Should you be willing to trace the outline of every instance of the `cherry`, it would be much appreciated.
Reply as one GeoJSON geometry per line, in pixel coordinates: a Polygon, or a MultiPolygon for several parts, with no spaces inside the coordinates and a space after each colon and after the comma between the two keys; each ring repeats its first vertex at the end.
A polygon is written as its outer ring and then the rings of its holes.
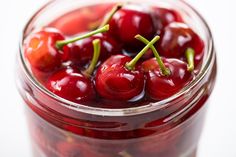
{"type": "Polygon", "coordinates": [[[183,22],[183,20],[180,14],[174,10],[166,8],[155,7],[153,8],[153,12],[155,19],[155,23],[156,27],[158,30],[157,29],[157,34],[160,34],[164,28],[168,25],[173,22],[183,22]]]}
{"type": "Polygon", "coordinates": [[[126,63],[131,61],[132,60],[130,57],[122,55],[114,55],[116,56],[112,56],[102,64],[99,68],[97,72],[96,79],[96,87],[97,91],[100,95],[101,96],[108,99],[117,100],[128,100],[138,95],[142,92],[144,84],[144,77],[142,73],[138,70],[134,70],[130,71],[131,70],[126,69],[125,65],[126,63]]]}
{"type": "Polygon", "coordinates": [[[185,85],[190,82],[192,77],[191,72],[187,71],[187,64],[184,62],[180,60],[176,59],[168,59],[162,58],[163,61],[166,67],[170,70],[171,74],[169,76],[165,76],[161,73],[159,64],[157,62],[155,58],[143,62],[142,67],[146,74],[147,79],[146,86],[146,91],[147,93],[152,99],[157,100],[162,100],[167,98],[175,94],[181,90],[185,85]]]}
{"type": "MultiPolygon", "coordinates": [[[[165,58],[161,58],[156,50],[154,46],[151,45],[150,47],[153,51],[155,58],[150,59],[142,63],[142,68],[145,73],[146,77],[146,92],[152,99],[157,100],[162,100],[167,98],[177,93],[178,92],[187,84],[193,79],[193,75],[192,75],[190,70],[194,70],[192,69],[188,70],[188,65],[184,62],[178,59],[165,58]]],[[[144,43],[147,44],[149,41],[143,37],[139,35],[135,37],[144,43]]]]}
{"type": "Polygon", "coordinates": [[[113,100],[129,100],[138,96],[142,93],[144,86],[144,76],[140,69],[135,66],[138,61],[148,49],[149,49],[150,45],[154,44],[159,38],[159,36],[156,36],[151,42],[147,44],[147,45],[133,60],[129,57],[124,55],[116,55],[112,56],[103,63],[99,68],[96,75],[95,81],[97,92],[99,93],[101,97],[113,100]]]}
{"type": "Polygon", "coordinates": [[[62,97],[68,100],[75,102],[87,101],[94,98],[95,97],[94,88],[92,83],[90,79],[86,77],[75,69],[63,69],[51,76],[48,81],[47,85],[46,85],[48,89],[57,95],[62,97]]]}
{"type": "Polygon", "coordinates": [[[101,54],[99,58],[99,61],[103,61],[110,57],[112,55],[122,52],[121,46],[112,38],[110,36],[103,34],[100,33],[100,34],[95,35],[85,39],[81,41],[79,41],[71,45],[71,49],[69,55],[69,61],[70,59],[73,63],[74,64],[79,65],[83,65],[87,64],[91,60],[93,55],[92,50],[92,41],[96,39],[99,39],[101,42],[101,54]]]}
{"type": "Polygon", "coordinates": [[[75,143],[63,142],[59,142],[56,147],[57,150],[61,157],[71,157],[80,156],[84,157],[85,151],[84,153],[86,146],[82,143],[75,143]]]}
{"type": "Polygon", "coordinates": [[[160,154],[161,157],[165,156],[166,157],[172,157],[174,156],[175,152],[171,152],[173,156],[168,156],[169,152],[168,154],[167,151],[174,151],[177,143],[180,137],[181,137],[179,131],[180,129],[178,128],[179,130],[171,128],[168,129],[168,132],[158,132],[158,134],[157,133],[155,134],[155,130],[156,131],[161,127],[157,127],[158,126],[148,129],[140,131],[144,138],[145,137],[150,137],[154,134],[157,135],[153,137],[151,141],[149,138],[146,138],[146,140],[141,140],[137,141],[137,143],[135,147],[137,152],[137,153],[142,154],[148,155],[150,157],[155,157],[160,154]],[[156,130],[155,129],[156,127],[156,130]],[[156,142],[153,142],[154,141],[156,142]],[[163,153],[165,154],[162,154],[163,153]]]}
{"type": "Polygon", "coordinates": [[[52,71],[61,66],[62,61],[66,59],[68,54],[68,48],[66,45],[62,46],[60,50],[56,48],[56,42],[59,40],[63,40],[65,39],[63,35],[58,31],[54,29],[48,28],[46,28],[29,36],[24,45],[25,53],[25,55],[29,62],[31,66],[40,71],[44,72],[48,72],[52,71]]]}
{"type": "Polygon", "coordinates": [[[55,20],[51,23],[48,25],[51,27],[57,28],[58,29],[68,36],[73,36],[76,34],[78,34],[84,32],[89,31],[93,28],[95,28],[97,23],[100,22],[101,22],[101,17],[105,16],[106,13],[112,8],[114,4],[105,4],[107,5],[102,4],[101,5],[97,5],[91,6],[85,8],[81,8],[77,10],[70,12],[55,20]],[[95,15],[94,10],[96,10],[96,14],[95,15]]]}
{"type": "Polygon", "coordinates": [[[94,87],[93,83],[90,78],[90,76],[93,72],[98,60],[100,53],[100,40],[97,39],[93,41],[94,49],[94,56],[92,61],[88,69],[82,72],[77,71],[77,70],[72,68],[66,69],[61,70],[50,77],[46,86],[50,91],[59,96],[68,100],[79,103],[82,102],[91,100],[96,97],[95,96],[94,87]]]}
{"type": "Polygon", "coordinates": [[[149,39],[150,39],[154,36],[155,32],[154,22],[151,13],[147,11],[143,8],[139,6],[133,4],[131,5],[127,5],[125,6],[121,9],[117,11],[111,19],[109,23],[112,29],[108,32],[125,44],[125,46],[129,47],[131,46],[136,48],[137,46],[138,48],[141,46],[134,38],[135,35],[140,34],[149,39]]]}
{"type": "Polygon", "coordinates": [[[103,154],[94,150],[90,149],[88,145],[81,141],[82,142],[72,142],[68,141],[66,142],[59,142],[57,145],[57,150],[58,150],[61,157],[109,157],[110,155],[103,154]]]}
{"type": "Polygon", "coordinates": [[[160,44],[157,45],[157,48],[161,55],[162,55],[169,58],[175,58],[184,59],[184,61],[186,50],[191,47],[194,51],[195,55],[194,61],[196,66],[197,65],[198,65],[202,59],[203,58],[203,54],[204,44],[202,40],[190,27],[183,23],[171,23],[166,27],[161,35],[162,37],[160,41],[160,44]]]}
{"type": "Polygon", "coordinates": [[[80,36],[72,39],[67,40],[66,41],[64,37],[60,32],[55,29],[50,28],[46,28],[42,30],[31,35],[25,42],[24,46],[25,52],[25,56],[28,60],[31,66],[32,66],[32,70],[35,75],[40,81],[40,82],[44,82],[50,73],[62,66],[63,61],[67,61],[68,60],[69,50],[68,44],[75,42],[82,39],[90,37],[93,35],[100,33],[105,32],[109,30],[109,25],[106,25],[96,30],[80,36]]]}

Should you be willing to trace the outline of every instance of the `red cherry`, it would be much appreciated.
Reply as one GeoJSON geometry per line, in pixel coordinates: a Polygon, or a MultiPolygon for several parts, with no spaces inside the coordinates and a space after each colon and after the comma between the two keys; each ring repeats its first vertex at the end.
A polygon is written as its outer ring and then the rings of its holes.
{"type": "Polygon", "coordinates": [[[103,97],[108,99],[115,100],[129,100],[133,98],[137,99],[138,98],[142,97],[142,93],[144,86],[144,75],[140,69],[136,66],[141,57],[145,54],[150,47],[158,41],[160,37],[159,36],[155,36],[150,42],[147,42],[147,44],[137,55],[133,60],[129,57],[124,55],[116,55],[112,56],[101,65],[98,70],[96,76],[95,80],[97,92],[103,97]]]}
{"type": "Polygon", "coordinates": [[[24,45],[25,53],[26,58],[27,58],[31,66],[39,70],[44,72],[48,72],[52,71],[61,66],[62,62],[62,61],[66,59],[68,54],[68,47],[66,46],[63,47],[63,51],[56,48],[56,42],[59,40],[63,40],[65,39],[63,35],[59,32],[54,29],[50,29],[48,28],[31,35],[26,41],[24,45]]]}
{"type": "Polygon", "coordinates": [[[96,151],[91,149],[88,145],[81,141],[80,143],[70,142],[60,142],[57,144],[57,148],[58,152],[59,153],[61,157],[109,157],[109,155],[103,154],[99,153],[101,152],[96,152],[96,151]]]}
{"type": "Polygon", "coordinates": [[[167,98],[177,93],[178,92],[187,84],[193,79],[191,72],[187,71],[187,64],[184,62],[180,60],[176,59],[170,59],[162,58],[164,64],[170,71],[170,75],[168,76],[164,76],[161,72],[159,65],[155,58],[143,62],[145,63],[142,64],[142,68],[146,75],[146,91],[147,93],[152,99],[157,100],[162,100],[167,98]]]}
{"type": "Polygon", "coordinates": [[[85,8],[81,8],[72,12],[70,12],[55,20],[51,23],[48,25],[51,27],[57,28],[58,29],[68,36],[73,36],[76,34],[91,30],[91,29],[95,27],[100,20],[113,6],[113,4],[105,4],[107,5],[102,4],[100,5],[90,6],[85,8]],[[94,13],[94,10],[96,10],[96,13],[94,13]]]}
{"type": "Polygon", "coordinates": [[[92,81],[76,70],[74,69],[65,69],[61,70],[50,77],[46,86],[49,90],[61,97],[74,102],[80,103],[84,101],[88,101],[93,99],[95,97],[94,88],[92,81]]]}
{"type": "Polygon", "coordinates": [[[103,34],[98,34],[77,42],[71,45],[71,49],[69,55],[69,59],[75,64],[79,65],[83,65],[88,64],[91,60],[93,56],[93,40],[98,39],[100,39],[101,43],[101,53],[99,59],[101,61],[103,61],[110,57],[112,55],[117,54],[122,52],[121,46],[112,38],[107,35],[103,34]]]}
{"type": "Polygon", "coordinates": [[[172,23],[166,27],[161,35],[161,39],[157,46],[157,48],[162,56],[170,58],[181,58],[181,59],[185,58],[185,53],[188,48],[191,48],[195,50],[195,65],[198,65],[201,60],[202,60],[203,56],[203,54],[204,44],[202,40],[190,27],[183,23],[172,23]]]}
{"type": "Polygon", "coordinates": [[[126,63],[131,62],[132,58],[122,55],[115,55],[113,56],[112,56],[101,65],[98,70],[96,76],[96,80],[95,78],[97,92],[103,97],[108,99],[117,100],[129,100],[142,93],[144,85],[144,77],[143,73],[139,70],[135,69],[136,70],[129,70],[125,67],[126,63]]]}
{"type": "MultiPolygon", "coordinates": [[[[157,155],[163,157],[171,157],[175,156],[176,143],[177,143],[181,136],[179,134],[181,133],[177,132],[181,129],[178,130],[171,128],[166,132],[160,132],[158,135],[157,132],[153,138],[149,138],[152,136],[151,132],[154,133],[158,131],[158,129],[156,131],[153,126],[153,128],[149,130],[145,130],[140,131],[142,132],[141,134],[146,137],[150,137],[145,139],[147,140],[141,140],[137,141],[136,149],[137,153],[142,154],[148,155],[150,157],[156,157],[157,155]],[[170,151],[173,156],[169,155],[168,151],[170,151]]],[[[159,127],[155,127],[157,128],[159,127]]]]}
{"type": "Polygon", "coordinates": [[[153,20],[151,13],[147,11],[139,6],[133,5],[126,5],[121,9],[116,12],[112,18],[109,23],[111,27],[110,33],[117,38],[123,42],[126,46],[131,47],[129,46],[136,47],[142,47],[142,45],[137,41],[134,38],[135,35],[140,34],[149,39],[153,37],[155,33],[154,21],[153,20]]]}
{"type": "MultiPolygon", "coordinates": [[[[70,68],[68,69],[64,69],[56,73],[50,77],[46,86],[49,90],[58,95],[68,100],[70,100],[74,102],[78,102],[78,103],[91,100],[96,97],[95,96],[94,87],[92,80],[90,78],[94,71],[95,67],[96,67],[99,56],[100,56],[101,42],[99,39],[95,39],[97,40],[92,41],[93,45],[93,50],[94,54],[91,63],[88,68],[84,71],[83,70],[83,74],[74,69],[70,68]]],[[[69,41],[62,41],[63,42],[58,44],[60,48],[62,43],[62,46],[63,45],[69,41]]]]}
{"type": "Polygon", "coordinates": [[[70,142],[66,143],[68,142],[59,142],[57,145],[56,149],[58,150],[58,154],[59,153],[61,157],[71,157],[80,156],[84,157],[84,146],[81,142],[81,144],[68,143],[70,142]]]}
{"type": "Polygon", "coordinates": [[[165,27],[169,24],[173,22],[183,22],[183,20],[180,14],[174,10],[166,8],[155,7],[153,8],[153,12],[155,19],[155,24],[157,29],[158,27],[157,34],[160,34],[164,28],[165,27]]]}

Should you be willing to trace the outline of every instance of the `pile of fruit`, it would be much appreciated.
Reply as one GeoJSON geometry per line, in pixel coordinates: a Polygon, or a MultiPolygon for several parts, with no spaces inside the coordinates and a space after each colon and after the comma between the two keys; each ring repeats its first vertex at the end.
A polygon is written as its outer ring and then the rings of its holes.
{"type": "Polygon", "coordinates": [[[122,107],[130,107],[130,104],[142,105],[142,102],[154,102],[163,100],[177,93],[193,80],[198,71],[201,66],[204,54],[204,43],[197,33],[185,23],[183,19],[179,13],[173,10],[165,8],[148,8],[144,6],[135,4],[116,4],[104,17],[100,15],[100,20],[92,23],[87,19],[81,17],[78,29],[73,25],[62,29],[54,23],[54,28],[48,26],[38,31],[33,33],[25,40],[24,47],[24,53],[35,77],[39,81],[49,90],[55,94],[63,98],[76,103],[80,103],[92,106],[115,108],[126,102],[122,107]],[[77,33],[72,35],[71,31],[77,33]],[[100,104],[107,104],[103,106],[100,104]]]}

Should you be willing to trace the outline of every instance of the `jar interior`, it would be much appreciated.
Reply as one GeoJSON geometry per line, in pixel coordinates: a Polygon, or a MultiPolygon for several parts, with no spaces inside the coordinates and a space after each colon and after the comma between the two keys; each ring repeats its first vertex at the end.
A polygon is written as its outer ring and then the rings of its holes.
{"type": "MultiPolygon", "coordinates": [[[[187,24],[201,37],[205,44],[204,54],[205,54],[203,61],[204,62],[198,75],[194,81],[187,86],[181,91],[175,95],[165,100],[158,102],[144,105],[140,107],[135,107],[123,109],[124,108],[118,109],[114,109],[114,112],[118,112],[124,114],[132,114],[136,113],[140,111],[145,112],[149,112],[154,109],[158,109],[162,108],[171,103],[170,102],[178,98],[195,85],[199,82],[208,68],[210,60],[212,59],[212,42],[211,35],[207,26],[205,22],[198,13],[194,10],[187,4],[181,1],[163,0],[146,0],[145,5],[162,7],[166,8],[170,8],[179,12],[182,16],[186,24],[187,24]]],[[[49,25],[52,21],[52,19],[56,19],[68,13],[81,8],[103,3],[103,4],[110,3],[123,2],[127,2],[126,0],[114,0],[112,1],[108,0],[100,1],[96,0],[92,1],[83,1],[70,0],[66,1],[54,1],[50,2],[46,5],[37,13],[33,17],[27,25],[24,31],[23,37],[21,45],[22,50],[22,44],[27,37],[27,36],[43,27],[49,25]]],[[[33,76],[29,66],[21,50],[21,56],[23,64],[27,63],[25,67],[26,72],[30,79],[39,89],[48,94],[48,95],[60,100],[64,104],[70,104],[76,108],[74,109],[89,109],[89,112],[93,111],[97,112],[99,109],[103,115],[105,111],[111,112],[111,109],[104,109],[96,108],[85,106],[81,104],[76,104],[72,102],[62,99],[56,96],[43,87],[33,76]]],[[[131,2],[142,3],[144,1],[140,0],[134,1],[128,1],[131,2]]]]}

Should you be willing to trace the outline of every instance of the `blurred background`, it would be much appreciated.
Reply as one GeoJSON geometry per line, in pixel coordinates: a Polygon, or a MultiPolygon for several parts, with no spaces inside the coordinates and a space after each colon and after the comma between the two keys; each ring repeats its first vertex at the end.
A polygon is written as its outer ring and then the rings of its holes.
{"type": "MultiPolygon", "coordinates": [[[[213,33],[218,57],[218,76],[215,89],[211,97],[210,104],[204,130],[199,147],[198,157],[236,157],[235,140],[236,142],[236,96],[235,92],[236,86],[236,20],[235,18],[236,12],[235,8],[236,4],[234,0],[215,1],[216,0],[186,0],[198,10],[208,22],[213,33]]],[[[30,146],[28,138],[28,134],[24,112],[23,105],[21,105],[21,99],[18,94],[15,85],[15,77],[14,72],[16,53],[18,53],[18,43],[23,27],[31,15],[41,6],[49,0],[9,0],[5,1],[1,1],[0,10],[0,93],[1,104],[0,111],[0,157],[30,157],[30,146]]]]}

